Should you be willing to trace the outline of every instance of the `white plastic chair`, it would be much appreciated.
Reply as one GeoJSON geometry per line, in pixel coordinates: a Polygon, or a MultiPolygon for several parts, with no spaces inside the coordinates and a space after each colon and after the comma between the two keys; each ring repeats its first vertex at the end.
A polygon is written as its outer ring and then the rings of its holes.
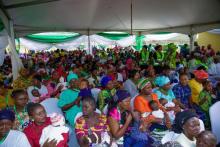
{"type": "Polygon", "coordinates": [[[211,124],[212,128],[212,132],[216,135],[218,143],[219,141],[220,143],[220,115],[218,115],[218,112],[220,112],[220,102],[216,102],[215,104],[210,107],[209,111],[211,124]]]}
{"type": "Polygon", "coordinates": [[[108,111],[108,104],[104,106],[106,107],[103,108],[103,114],[106,115],[107,115],[108,111]]]}
{"type": "Polygon", "coordinates": [[[57,113],[63,115],[64,116],[63,112],[62,112],[61,108],[58,107],[57,102],[58,104],[58,99],[56,98],[51,98],[47,99],[41,102],[40,104],[43,105],[46,111],[47,115],[49,115],[53,113],[57,113]]]}
{"type": "Polygon", "coordinates": [[[92,95],[94,98],[97,103],[98,95],[99,94],[101,90],[98,88],[92,88],[91,91],[92,95]]]}

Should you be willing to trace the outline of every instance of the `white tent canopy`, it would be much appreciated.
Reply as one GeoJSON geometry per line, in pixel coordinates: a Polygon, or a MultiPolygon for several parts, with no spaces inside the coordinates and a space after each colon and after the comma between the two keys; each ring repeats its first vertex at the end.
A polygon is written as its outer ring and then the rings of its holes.
{"type": "Polygon", "coordinates": [[[131,24],[131,1],[132,1],[133,31],[147,33],[167,30],[167,31],[191,34],[209,30],[220,26],[220,17],[219,13],[220,7],[220,0],[144,0],[9,0],[2,0],[2,7],[3,11],[9,19],[13,20],[16,36],[23,36],[29,34],[40,32],[57,31],[70,31],[88,35],[88,29],[90,34],[106,31],[123,31],[130,32],[131,24]]]}
{"type": "MultiPolygon", "coordinates": [[[[86,48],[89,51],[88,43],[90,38],[90,46],[96,46],[100,45],[104,46],[109,47],[113,45],[117,45],[123,47],[125,47],[136,44],[136,40],[135,35],[123,38],[119,40],[113,40],[94,34],[95,35],[91,35],[88,37],[87,35],[83,35],[73,40],[64,42],[62,43],[43,43],[34,41],[27,38],[20,38],[19,42],[21,47],[24,47],[29,50],[41,51],[42,50],[48,50],[53,47],[57,48],[62,49],[70,50],[78,48],[81,45],[83,45],[85,50],[86,48]]],[[[185,44],[189,43],[189,38],[187,35],[176,33],[170,33],[166,34],[151,34],[145,35],[144,40],[144,44],[157,43],[164,44],[172,42],[179,44],[185,44]]],[[[25,51],[27,50],[21,49],[25,51]]]]}

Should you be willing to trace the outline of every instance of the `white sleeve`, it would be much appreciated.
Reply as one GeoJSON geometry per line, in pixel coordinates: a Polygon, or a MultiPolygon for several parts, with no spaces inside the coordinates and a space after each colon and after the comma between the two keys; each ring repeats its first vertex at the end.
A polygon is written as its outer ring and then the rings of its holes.
{"type": "Polygon", "coordinates": [[[43,129],[39,142],[40,146],[42,147],[45,142],[46,141],[48,137],[47,132],[48,128],[47,127],[43,129]]]}
{"type": "Polygon", "coordinates": [[[33,89],[33,87],[31,86],[27,88],[28,98],[29,96],[29,101],[31,102],[34,97],[31,92],[33,89]]]}
{"type": "Polygon", "coordinates": [[[15,144],[18,144],[15,146],[20,147],[31,147],[31,146],[25,134],[23,132],[19,137],[19,139],[16,139],[19,141],[15,144]]]}

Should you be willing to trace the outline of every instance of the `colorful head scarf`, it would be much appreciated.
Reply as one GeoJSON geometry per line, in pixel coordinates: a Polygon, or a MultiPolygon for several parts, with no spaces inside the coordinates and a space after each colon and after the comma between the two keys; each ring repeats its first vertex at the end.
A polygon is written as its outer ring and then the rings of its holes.
{"type": "Polygon", "coordinates": [[[195,69],[194,74],[197,79],[208,79],[208,73],[206,71],[202,70],[196,70],[195,69]]]}
{"type": "Polygon", "coordinates": [[[162,87],[170,82],[170,79],[168,77],[164,76],[160,76],[155,79],[155,84],[159,86],[160,87],[162,87]]]}
{"type": "Polygon", "coordinates": [[[175,123],[175,128],[174,126],[175,132],[179,131],[181,131],[177,133],[181,133],[183,130],[183,126],[190,118],[197,117],[197,114],[190,110],[186,110],[181,112],[180,112],[176,114],[175,123]]]}
{"type": "Polygon", "coordinates": [[[85,88],[86,89],[81,89],[79,93],[79,96],[84,97],[92,97],[91,89],[85,88]]]}
{"type": "Polygon", "coordinates": [[[144,79],[140,79],[137,86],[138,89],[141,90],[146,86],[152,83],[150,81],[148,78],[142,78],[144,79]]]}
{"type": "Polygon", "coordinates": [[[130,94],[125,90],[117,90],[116,95],[115,94],[114,99],[118,102],[120,102],[129,97],[130,97],[130,94]]]}
{"type": "Polygon", "coordinates": [[[78,75],[75,75],[77,74],[70,72],[72,73],[69,73],[68,77],[67,75],[67,80],[68,84],[72,79],[78,79],[78,75]]]}
{"type": "Polygon", "coordinates": [[[101,85],[104,87],[106,87],[109,81],[111,81],[113,79],[109,76],[104,76],[101,80],[101,85]]]}
{"type": "Polygon", "coordinates": [[[7,120],[11,120],[13,122],[15,119],[15,115],[11,110],[7,109],[4,109],[0,111],[0,120],[7,119],[7,120]]]}

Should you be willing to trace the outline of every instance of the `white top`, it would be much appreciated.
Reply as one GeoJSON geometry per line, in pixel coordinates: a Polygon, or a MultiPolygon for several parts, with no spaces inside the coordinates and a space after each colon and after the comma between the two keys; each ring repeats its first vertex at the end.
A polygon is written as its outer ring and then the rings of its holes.
{"type": "Polygon", "coordinates": [[[48,91],[46,87],[47,86],[41,85],[41,87],[39,90],[37,87],[33,86],[29,86],[27,90],[30,102],[31,100],[32,102],[35,97],[32,95],[32,90],[35,89],[37,89],[39,91],[40,95],[44,95],[48,94],[48,91]]]}
{"type": "Polygon", "coordinates": [[[129,79],[127,79],[124,83],[124,89],[128,91],[130,93],[131,97],[133,97],[139,93],[137,89],[137,86],[129,79]]]}
{"type": "MultiPolygon", "coordinates": [[[[173,120],[174,122],[175,116],[175,112],[173,111],[168,111],[167,114],[168,114],[172,124],[173,120]]],[[[171,102],[167,102],[169,103],[165,104],[165,108],[170,107],[175,107],[175,103],[171,102]]]]}
{"type": "Polygon", "coordinates": [[[192,141],[186,137],[182,132],[176,139],[176,141],[182,145],[184,147],[196,147],[196,139],[195,139],[192,141]]]}
{"type": "Polygon", "coordinates": [[[31,147],[31,146],[25,134],[19,131],[14,130],[10,130],[10,131],[4,142],[1,145],[0,143],[0,147],[31,147]]]}
{"type": "Polygon", "coordinates": [[[60,141],[64,140],[63,136],[62,135],[63,133],[67,133],[69,132],[69,128],[65,126],[53,127],[55,126],[50,125],[46,127],[45,127],[42,132],[41,139],[40,137],[39,143],[42,147],[43,145],[46,141],[48,138],[50,142],[51,140],[55,139],[57,141],[57,145],[60,141]]]}
{"type": "Polygon", "coordinates": [[[164,117],[164,112],[163,111],[159,109],[159,110],[156,111],[152,111],[152,115],[156,117],[156,118],[160,118],[163,119],[164,117]]]}

